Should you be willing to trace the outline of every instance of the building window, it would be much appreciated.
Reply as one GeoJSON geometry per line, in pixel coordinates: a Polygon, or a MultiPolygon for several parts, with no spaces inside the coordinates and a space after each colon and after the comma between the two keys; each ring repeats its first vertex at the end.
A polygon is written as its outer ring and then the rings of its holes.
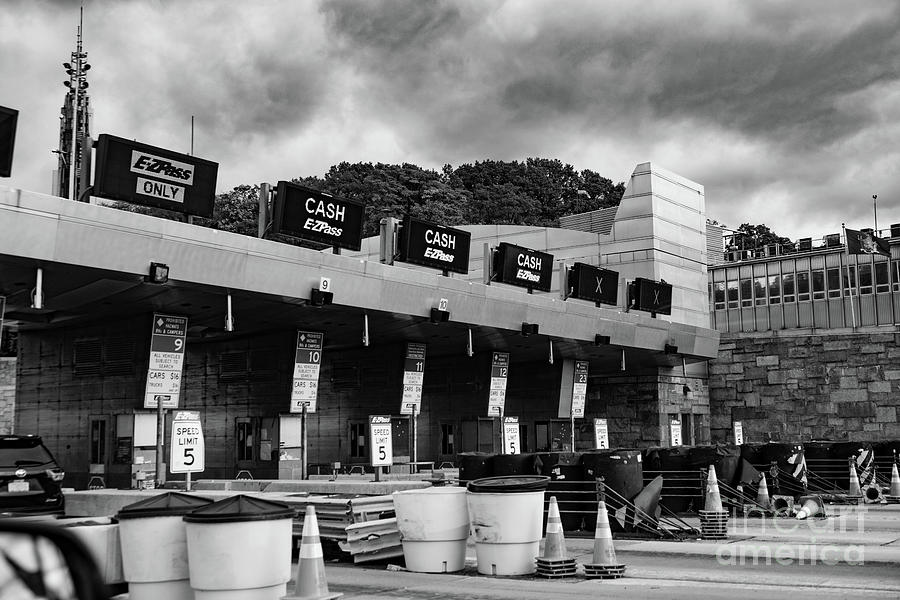
{"type": "Polygon", "coordinates": [[[844,296],[849,296],[853,295],[856,288],[856,266],[850,266],[846,269],[842,269],[841,271],[843,278],[844,292],[844,296]]]}
{"type": "Polygon", "coordinates": [[[813,298],[815,300],[820,300],[825,298],[826,289],[825,282],[825,274],[823,269],[812,269],[813,298]]]}
{"type": "Polygon", "coordinates": [[[893,291],[900,291],[900,261],[892,261],[893,269],[893,291]]]}
{"type": "Polygon", "coordinates": [[[810,286],[809,273],[805,271],[797,272],[797,283],[798,301],[810,301],[810,286]]]}
{"type": "Polygon", "coordinates": [[[872,264],[858,264],[859,276],[859,293],[865,295],[870,295],[873,293],[872,264]]]}
{"type": "Polygon", "coordinates": [[[714,309],[725,309],[726,303],[726,293],[725,282],[715,282],[713,292],[714,309]]]}
{"type": "Polygon", "coordinates": [[[841,294],[841,268],[827,268],[827,278],[828,298],[839,298],[841,294]]]}
{"type": "Polygon", "coordinates": [[[755,305],[765,305],[767,301],[766,294],[766,276],[759,276],[754,278],[754,289],[755,305]]]}
{"type": "Polygon", "coordinates": [[[889,262],[883,261],[875,263],[875,289],[877,294],[887,293],[890,291],[888,263],[889,262]]]}
{"type": "Polygon", "coordinates": [[[550,449],[550,436],[549,434],[550,430],[548,422],[535,422],[535,452],[548,452],[550,449]]]}
{"type": "Polygon", "coordinates": [[[783,274],[783,297],[785,303],[793,303],[795,300],[795,282],[793,273],[783,274]]]}
{"type": "Polygon", "coordinates": [[[441,423],[441,454],[446,455],[451,455],[456,454],[454,438],[454,425],[451,423],[441,423]]]}
{"type": "Polygon", "coordinates": [[[770,304],[779,304],[781,300],[780,279],[780,275],[770,275],[768,278],[768,292],[770,304]]]}
{"type": "Polygon", "coordinates": [[[752,297],[752,286],[751,279],[747,278],[742,278],[740,281],[740,287],[741,307],[751,307],[753,302],[752,297]]]}
{"type": "Polygon", "coordinates": [[[728,308],[738,308],[739,304],[738,283],[736,280],[729,280],[727,283],[727,296],[728,308]]]}
{"type": "Polygon", "coordinates": [[[367,437],[368,423],[350,423],[350,458],[368,458],[367,437]]]}

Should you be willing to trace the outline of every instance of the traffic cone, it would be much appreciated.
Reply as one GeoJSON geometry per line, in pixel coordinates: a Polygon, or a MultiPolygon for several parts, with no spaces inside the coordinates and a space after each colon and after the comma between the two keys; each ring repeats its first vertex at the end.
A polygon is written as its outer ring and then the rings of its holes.
{"type": "Polygon", "coordinates": [[[800,520],[805,519],[808,517],[824,517],[826,516],[824,504],[820,496],[813,495],[811,496],[803,496],[799,498],[799,503],[801,507],[796,516],[796,519],[800,520]]]}
{"type": "Polygon", "coordinates": [[[891,504],[896,504],[900,503],[900,473],[898,473],[898,467],[895,462],[892,466],[892,474],[889,494],[886,498],[887,502],[891,504]]]}
{"type": "Polygon", "coordinates": [[[536,575],[554,578],[574,576],[576,572],[575,558],[567,558],[564,535],[556,497],[551,495],[549,506],[543,557],[536,557],[536,575]]]}
{"type": "Polygon", "coordinates": [[[850,474],[849,487],[848,496],[858,498],[862,496],[862,494],[858,477],[855,466],[852,461],[849,466],[850,474]]]}
{"type": "Polygon", "coordinates": [[[303,524],[301,545],[293,595],[285,595],[281,600],[328,600],[342,596],[342,593],[329,593],[328,587],[325,575],[324,560],[314,506],[308,505],[303,524]]]}
{"type": "Polygon", "coordinates": [[[700,510],[701,539],[725,539],[727,535],[727,526],[728,514],[723,508],[714,465],[710,465],[707,482],[706,493],[705,510],[700,510]]]}
{"type": "Polygon", "coordinates": [[[769,510],[771,508],[771,504],[765,474],[763,473],[760,480],[756,500],[757,504],[761,505],[765,510],[769,510]]]}
{"type": "Polygon", "coordinates": [[[708,476],[706,491],[705,511],[710,512],[723,512],[723,508],[714,465],[710,465],[708,476]]]}
{"type": "Polygon", "coordinates": [[[626,566],[618,563],[613,545],[611,531],[605,502],[601,500],[598,505],[595,533],[593,557],[593,563],[584,563],[585,577],[590,578],[615,578],[622,577],[626,566]]]}

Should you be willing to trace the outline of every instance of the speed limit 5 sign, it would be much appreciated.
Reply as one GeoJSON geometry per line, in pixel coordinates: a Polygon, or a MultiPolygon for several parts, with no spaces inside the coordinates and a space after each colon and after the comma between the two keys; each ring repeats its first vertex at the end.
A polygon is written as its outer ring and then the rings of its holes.
{"type": "Polygon", "coordinates": [[[172,425],[172,430],[170,450],[170,473],[183,473],[202,472],[205,468],[205,453],[204,440],[198,411],[178,411],[175,415],[172,425]]]}
{"type": "Polygon", "coordinates": [[[392,445],[392,433],[391,420],[390,416],[382,416],[370,415],[371,462],[372,466],[389,466],[393,464],[392,445]]]}

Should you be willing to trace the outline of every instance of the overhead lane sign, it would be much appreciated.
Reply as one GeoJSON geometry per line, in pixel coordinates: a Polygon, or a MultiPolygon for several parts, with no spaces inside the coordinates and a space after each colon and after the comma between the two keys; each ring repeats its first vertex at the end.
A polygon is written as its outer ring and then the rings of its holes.
{"type": "Polygon", "coordinates": [[[502,241],[495,251],[493,268],[496,279],[500,282],[521,287],[537,289],[543,291],[550,291],[553,267],[553,255],[543,252],[507,243],[502,241]]]}
{"type": "Polygon", "coordinates": [[[144,408],[156,408],[161,400],[163,408],[174,408],[178,406],[181,383],[181,378],[185,352],[187,324],[187,317],[155,313],[153,319],[148,372],[145,389],[144,408]]]}
{"type": "Polygon", "coordinates": [[[399,261],[406,262],[458,273],[468,274],[471,234],[466,231],[409,218],[405,218],[401,225],[399,251],[399,261]]]}
{"type": "Polygon", "coordinates": [[[365,204],[342,198],[286,181],[279,181],[273,203],[273,215],[272,227],[273,233],[278,233],[328,245],[353,250],[360,250],[364,220],[365,204]]]}
{"type": "Polygon", "coordinates": [[[94,195],[102,197],[205,217],[212,217],[218,167],[217,163],[107,134],[100,134],[97,143],[97,164],[94,182],[94,195]]]}
{"type": "Polygon", "coordinates": [[[588,300],[600,304],[616,305],[619,279],[619,272],[601,268],[584,263],[576,262],[568,272],[568,285],[567,296],[572,298],[588,300]]]}

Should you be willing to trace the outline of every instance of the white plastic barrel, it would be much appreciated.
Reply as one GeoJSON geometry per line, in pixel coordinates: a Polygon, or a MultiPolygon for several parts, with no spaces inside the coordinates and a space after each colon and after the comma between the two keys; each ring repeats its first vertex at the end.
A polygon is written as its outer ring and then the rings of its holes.
{"type": "Polygon", "coordinates": [[[549,477],[530,477],[508,476],[482,479],[469,482],[466,496],[472,535],[475,542],[478,573],[486,575],[520,575],[533,573],[535,569],[535,558],[539,556],[542,533],[544,492],[549,477]]]}
{"type": "Polygon", "coordinates": [[[400,532],[407,569],[414,572],[447,573],[462,570],[465,565],[466,545],[469,533],[469,519],[466,500],[466,489],[459,487],[434,487],[424,489],[400,491],[392,494],[398,527],[400,532]]]}
{"type": "Polygon", "coordinates": [[[287,583],[291,577],[291,561],[293,509],[284,504],[246,496],[234,496],[203,508],[185,516],[190,582],[197,600],[278,600],[287,593],[287,583]]]}

